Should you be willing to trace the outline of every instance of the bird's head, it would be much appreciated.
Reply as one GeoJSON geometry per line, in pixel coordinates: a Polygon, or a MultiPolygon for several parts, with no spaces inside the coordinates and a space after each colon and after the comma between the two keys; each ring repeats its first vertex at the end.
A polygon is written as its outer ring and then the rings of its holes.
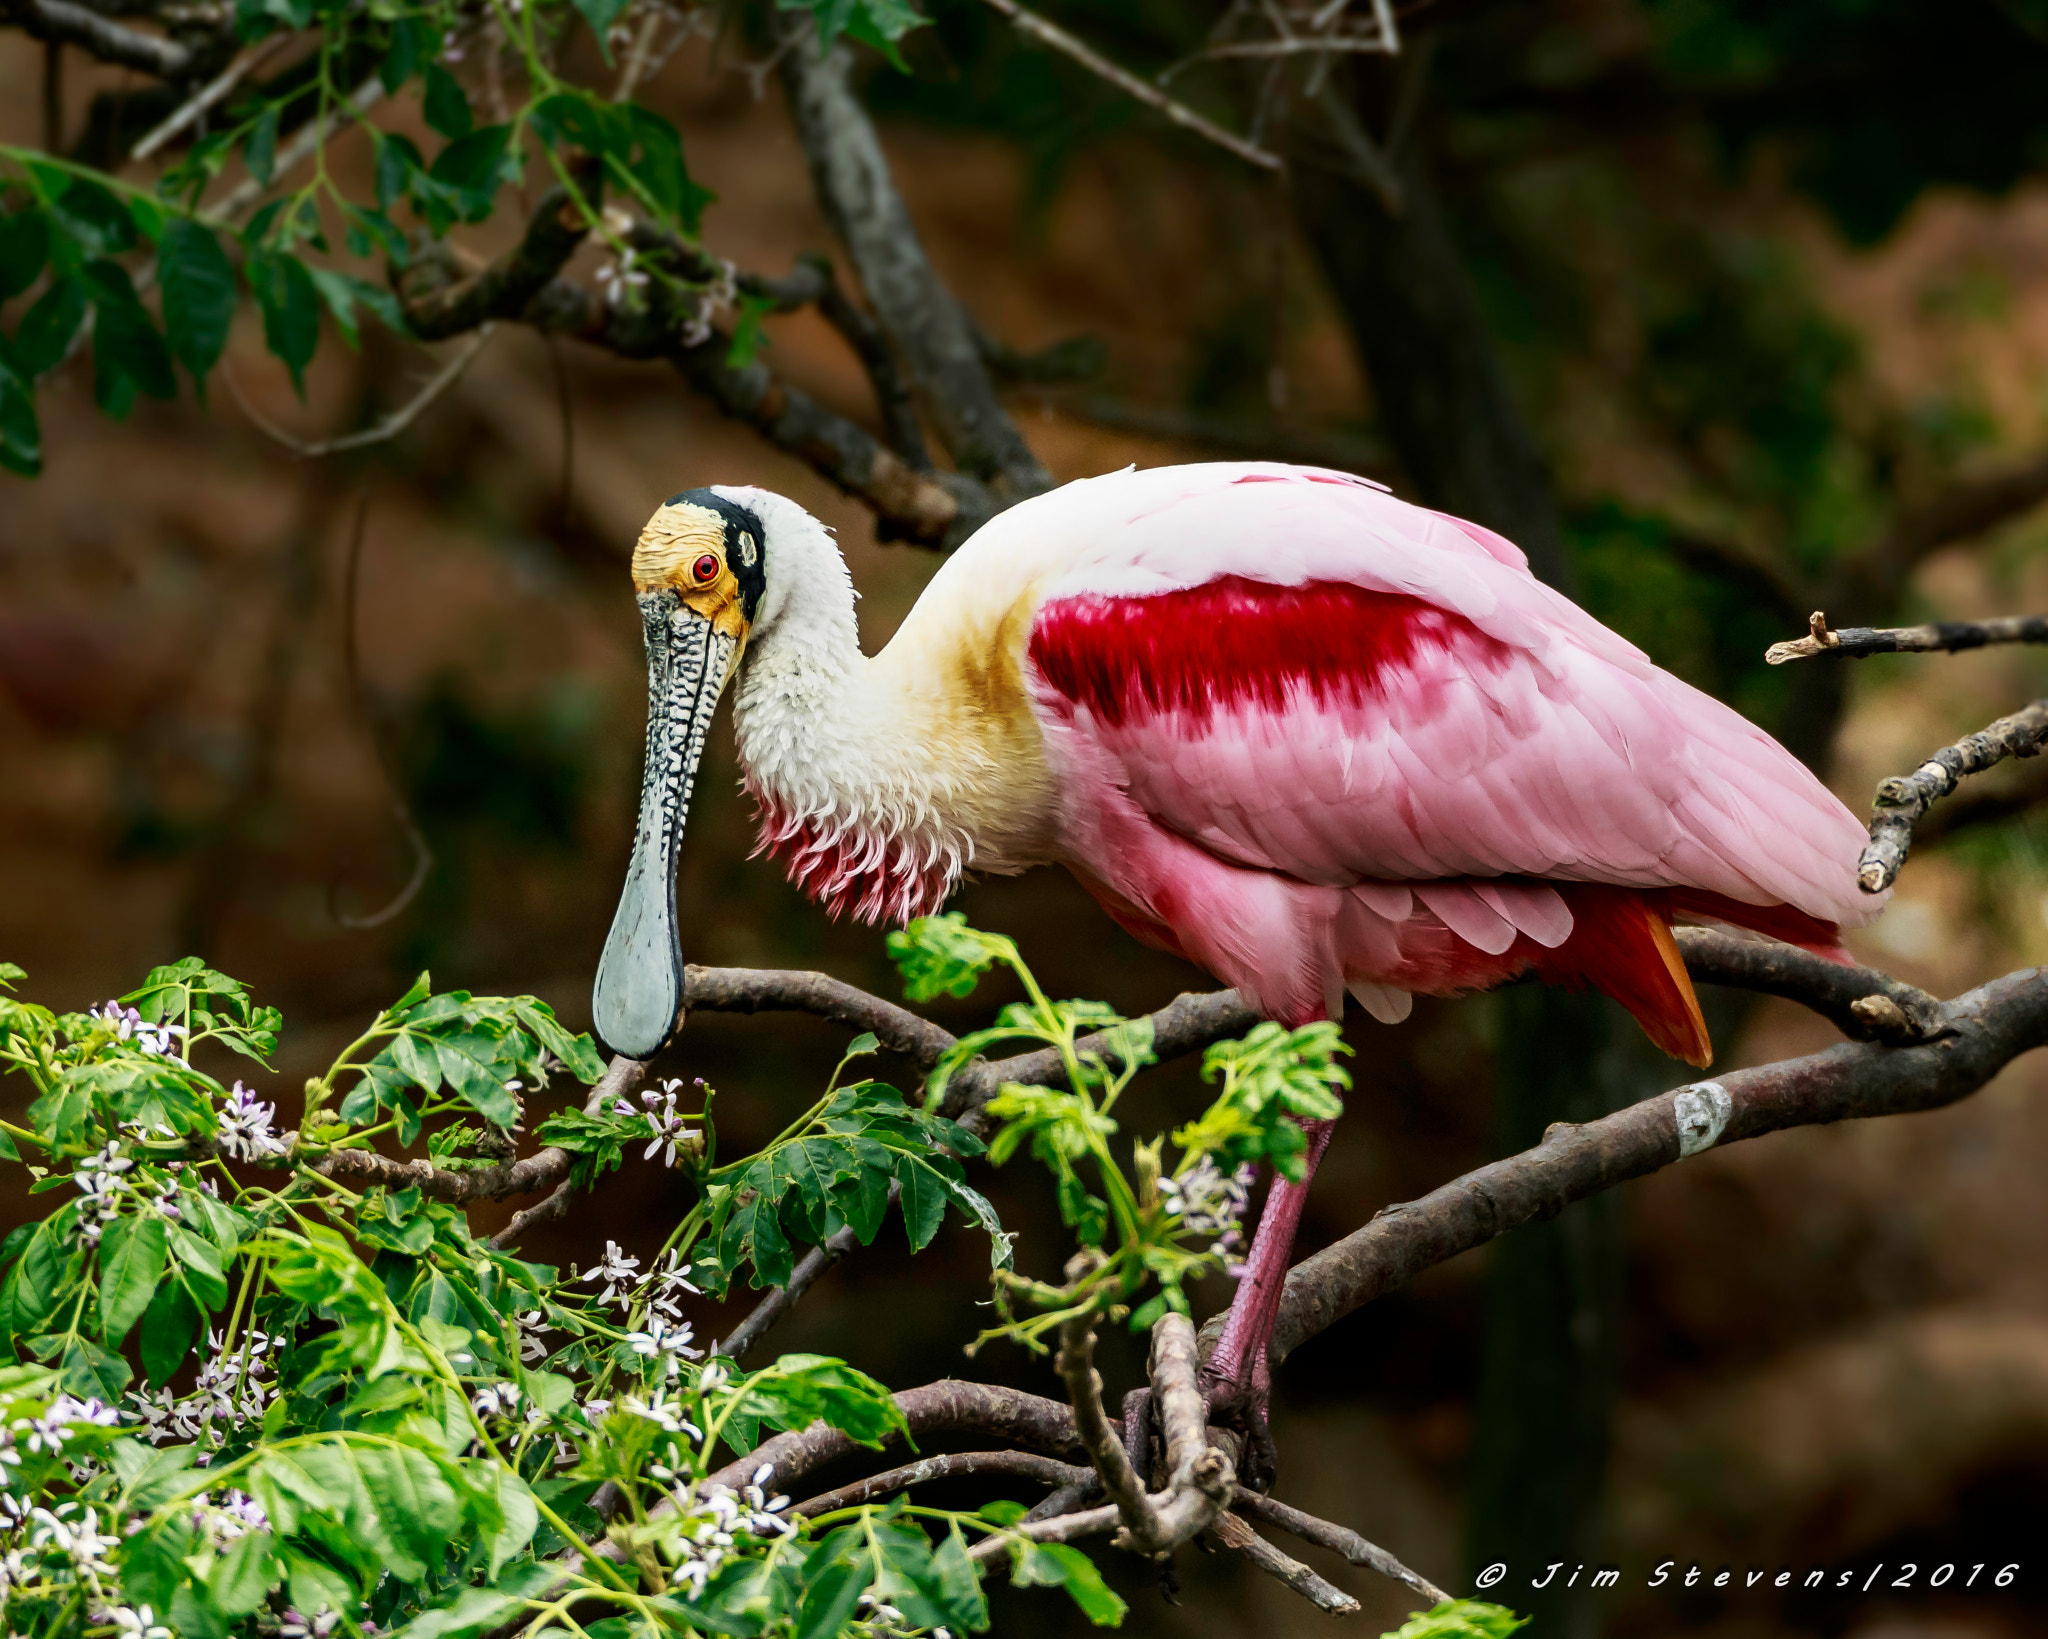
{"type": "Polygon", "coordinates": [[[684,974],[675,903],[676,864],[695,775],[714,710],[760,617],[767,586],[769,541],[756,498],[777,500],[744,490],[696,489],[673,496],[651,517],[634,548],[632,574],[644,628],[648,675],[648,723],[638,830],[623,892],[599,965],[593,1000],[594,1026],[614,1052],[648,1059],[672,1037],[681,1012],[684,974]]]}

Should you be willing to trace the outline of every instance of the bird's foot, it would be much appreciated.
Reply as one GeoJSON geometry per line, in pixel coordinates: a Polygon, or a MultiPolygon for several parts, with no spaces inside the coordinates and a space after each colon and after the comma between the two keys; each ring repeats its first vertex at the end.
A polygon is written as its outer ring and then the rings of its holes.
{"type": "MultiPolygon", "coordinates": [[[[1269,1428],[1271,1383],[1269,1370],[1231,1375],[1213,1360],[1204,1366],[1198,1382],[1208,1408],[1207,1426],[1234,1436],[1238,1447],[1239,1482],[1260,1493],[1269,1491],[1277,1473],[1277,1449],[1269,1428]]],[[[1124,1443],[1134,1469],[1156,1488],[1166,1482],[1163,1439],[1149,1389],[1136,1389],[1126,1395],[1121,1409],[1124,1443]]]]}

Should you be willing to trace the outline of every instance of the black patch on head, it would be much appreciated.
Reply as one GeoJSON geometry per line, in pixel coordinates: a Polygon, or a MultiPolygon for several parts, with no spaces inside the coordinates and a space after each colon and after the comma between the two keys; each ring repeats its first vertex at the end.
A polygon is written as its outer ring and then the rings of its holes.
{"type": "Polygon", "coordinates": [[[757,515],[751,510],[706,488],[681,491],[664,502],[665,506],[688,504],[714,511],[724,519],[724,549],[727,563],[738,582],[745,619],[752,623],[765,590],[765,532],[757,515]]]}

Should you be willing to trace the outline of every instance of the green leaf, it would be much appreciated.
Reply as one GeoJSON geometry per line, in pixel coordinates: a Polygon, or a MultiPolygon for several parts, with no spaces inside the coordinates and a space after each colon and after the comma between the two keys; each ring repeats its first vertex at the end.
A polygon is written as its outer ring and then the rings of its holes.
{"type": "MultiPolygon", "coordinates": [[[[38,476],[42,465],[40,431],[31,385],[0,361],[0,466],[26,477],[38,476]]],[[[20,1159],[9,1140],[9,1159],[20,1159]]]]}
{"type": "Polygon", "coordinates": [[[26,291],[40,274],[48,258],[50,245],[50,229],[48,219],[38,210],[24,209],[0,218],[0,301],[10,300],[26,291]]]}
{"type": "Polygon", "coordinates": [[[424,76],[423,113],[428,125],[440,135],[452,142],[469,135],[473,127],[473,117],[466,93],[448,70],[437,62],[428,62],[424,76]]]}
{"type": "Polygon", "coordinates": [[[928,1001],[940,995],[966,996],[972,992],[982,974],[998,961],[1016,964],[1019,959],[1014,942],[1001,936],[988,934],[970,927],[962,913],[953,912],[917,919],[887,937],[887,951],[903,977],[906,996],[913,1001],[928,1001]]]}
{"type": "Polygon", "coordinates": [[[899,1162],[897,1177],[901,1186],[900,1205],[910,1249],[916,1253],[928,1245],[941,1226],[951,1193],[949,1183],[924,1162],[906,1156],[899,1162]]]}
{"type": "Polygon", "coordinates": [[[611,61],[610,31],[613,24],[626,7],[628,0],[574,0],[575,7],[589,25],[607,62],[611,61]]]}
{"type": "Polygon", "coordinates": [[[667,119],[637,104],[629,103],[623,109],[630,149],[622,156],[615,147],[610,154],[615,163],[622,160],[628,175],[644,189],[651,203],[693,238],[700,230],[703,210],[714,196],[691,179],[684,162],[680,135],[667,119]]]}
{"type": "Polygon", "coordinates": [[[168,225],[159,245],[158,258],[166,330],[172,351],[197,380],[203,380],[224,351],[237,299],[234,271],[214,232],[197,222],[180,216],[168,225]]]}
{"type": "Polygon", "coordinates": [[[39,176],[62,183],[50,193],[48,208],[54,226],[79,246],[89,258],[103,258],[127,252],[137,243],[134,219],[115,194],[94,181],[78,176],[66,177],[45,167],[37,167],[39,176]]]}
{"type": "Polygon", "coordinates": [[[1011,1576],[1018,1585],[1064,1586],[1076,1605],[1093,1625],[1118,1626],[1128,1606],[1107,1586],[1095,1564],[1081,1551],[1065,1544],[1024,1544],[1018,1551],[1011,1576]]]}
{"type": "Polygon", "coordinates": [[[248,1615],[262,1605],[269,1591],[284,1575],[274,1550],[274,1539],[270,1531],[250,1531],[235,1539],[216,1562],[207,1578],[207,1589],[223,1613],[233,1619],[248,1615]]]}
{"type": "Polygon", "coordinates": [[[200,1309],[181,1279],[164,1282],[155,1292],[144,1316],[144,1325],[139,1337],[140,1355],[147,1383],[153,1388],[167,1383],[185,1362],[199,1327],[200,1309]]]}
{"type": "Polygon", "coordinates": [[[389,44],[386,54],[379,67],[379,78],[387,95],[394,95],[416,72],[428,43],[426,25],[422,20],[408,16],[401,16],[391,22],[389,44]]]}
{"type": "Polygon", "coordinates": [[[116,262],[96,259],[84,269],[94,306],[95,397],[103,409],[117,420],[125,414],[137,391],[162,400],[176,396],[176,382],[169,348],[137,297],[128,272],[116,262]]]}
{"type": "Polygon", "coordinates": [[[508,159],[517,159],[509,150],[511,126],[495,125],[477,129],[450,143],[436,157],[427,174],[430,179],[450,191],[464,220],[480,221],[490,214],[498,190],[504,179],[508,159]]]}
{"type": "Polygon", "coordinates": [[[435,1565],[463,1519],[456,1493],[438,1464],[424,1452],[404,1447],[377,1447],[362,1450],[357,1457],[358,1467],[386,1531],[422,1566],[435,1565]]]}
{"type": "Polygon", "coordinates": [[[152,1210],[116,1219],[104,1232],[99,1252],[101,1276],[100,1297],[101,1333],[109,1343],[118,1346],[155,1299],[168,1257],[167,1221],[152,1210]]]}
{"type": "Polygon", "coordinates": [[[909,1427],[886,1387],[842,1361],[815,1355],[788,1355],[740,1385],[739,1409],[758,1420],[794,1430],[819,1419],[862,1445],[879,1448],[893,1433],[909,1438],[909,1427]]]}
{"type": "Polygon", "coordinates": [[[266,188],[272,178],[279,125],[280,105],[274,102],[266,106],[251,130],[244,147],[244,163],[253,179],[266,188]]]}
{"type": "Polygon", "coordinates": [[[1508,1609],[1480,1601],[1458,1599],[1444,1602],[1428,1611],[1412,1614],[1397,1631],[1384,1635],[1382,1639],[1505,1639],[1534,1619],[1520,1616],[1508,1609]]]}
{"type": "Polygon", "coordinates": [[[266,253],[250,258],[244,269],[263,316],[266,346],[287,368],[300,397],[304,396],[304,371],[317,349],[321,301],[307,268],[295,255],[266,253]]]}
{"type": "Polygon", "coordinates": [[[74,279],[64,278],[54,281],[22,318],[14,339],[15,358],[24,379],[33,380],[59,363],[65,356],[86,314],[87,302],[84,287],[74,279]]]}
{"type": "Polygon", "coordinates": [[[870,1581],[866,1565],[835,1559],[811,1580],[804,1594],[792,1639],[837,1639],[870,1581]]]}

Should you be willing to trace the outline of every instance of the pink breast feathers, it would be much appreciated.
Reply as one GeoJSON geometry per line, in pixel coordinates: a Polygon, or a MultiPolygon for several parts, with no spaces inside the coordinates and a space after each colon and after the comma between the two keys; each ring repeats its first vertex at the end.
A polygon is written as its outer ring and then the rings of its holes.
{"type": "Polygon", "coordinates": [[[885,921],[894,926],[937,911],[959,881],[961,861],[956,854],[911,836],[899,836],[849,820],[801,814],[779,804],[771,793],[749,778],[746,787],[758,806],[758,840],[751,858],[767,854],[782,860],[789,880],[836,918],[848,914],[871,925],[885,921]]]}

